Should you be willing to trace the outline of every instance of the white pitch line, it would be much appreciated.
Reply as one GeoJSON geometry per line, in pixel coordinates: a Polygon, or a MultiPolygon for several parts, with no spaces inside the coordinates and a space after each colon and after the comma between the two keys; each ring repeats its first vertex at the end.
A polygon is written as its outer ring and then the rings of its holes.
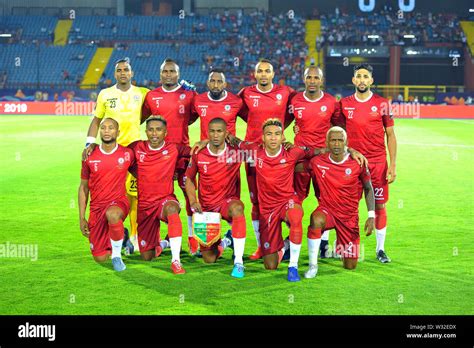
{"type": "Polygon", "coordinates": [[[474,120],[472,121],[461,120],[455,119],[446,119],[450,121],[466,124],[473,125],[474,125],[474,120]]]}
{"type": "Polygon", "coordinates": [[[439,144],[425,143],[405,142],[398,142],[398,144],[405,145],[419,146],[438,147],[451,147],[470,148],[474,148],[474,145],[453,144],[439,144]]]}

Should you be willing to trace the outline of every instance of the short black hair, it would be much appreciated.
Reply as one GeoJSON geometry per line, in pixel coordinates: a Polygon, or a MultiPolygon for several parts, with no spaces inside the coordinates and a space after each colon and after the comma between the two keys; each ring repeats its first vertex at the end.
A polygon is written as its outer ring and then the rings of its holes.
{"type": "Polygon", "coordinates": [[[215,117],[217,118],[214,118],[210,121],[208,126],[209,126],[213,124],[219,123],[224,125],[226,129],[227,127],[227,122],[223,119],[219,117],[215,117]]]}
{"type": "Polygon", "coordinates": [[[120,63],[129,63],[127,64],[131,65],[130,62],[130,58],[128,57],[123,57],[125,58],[121,58],[116,61],[115,64],[116,65],[120,63]]]}
{"type": "Polygon", "coordinates": [[[271,126],[277,126],[281,128],[283,131],[283,125],[281,121],[279,119],[275,118],[272,118],[268,119],[263,123],[262,130],[265,130],[266,127],[271,126]]]}
{"type": "Polygon", "coordinates": [[[361,69],[364,69],[370,72],[371,76],[373,73],[373,68],[370,64],[366,63],[362,63],[354,66],[354,73],[357,73],[355,72],[361,69]]]}
{"type": "Polygon", "coordinates": [[[223,78],[223,82],[226,82],[226,79],[224,70],[219,68],[212,68],[209,72],[208,77],[208,81],[210,80],[211,76],[213,73],[217,73],[221,74],[223,78]]]}
{"type": "Polygon", "coordinates": [[[148,118],[147,118],[145,122],[146,122],[146,127],[148,127],[149,122],[153,121],[157,121],[162,122],[165,127],[167,127],[167,121],[162,117],[158,115],[157,116],[153,115],[148,118]]]}
{"type": "Polygon", "coordinates": [[[209,74],[216,73],[218,73],[225,74],[224,70],[220,68],[216,68],[218,67],[210,69],[209,74]]]}
{"type": "Polygon", "coordinates": [[[171,63],[175,65],[176,69],[176,70],[179,74],[180,68],[178,64],[176,61],[170,58],[166,58],[162,63],[160,66],[160,72],[162,71],[164,67],[167,63],[171,63]]]}
{"type": "Polygon", "coordinates": [[[264,58],[263,58],[259,59],[259,60],[255,66],[255,71],[257,67],[260,63],[267,63],[271,65],[274,72],[275,70],[275,66],[272,62],[271,60],[264,58]]]}
{"type": "Polygon", "coordinates": [[[106,117],[105,119],[104,117],[101,123],[102,125],[106,120],[110,120],[113,121],[114,124],[118,131],[120,129],[119,126],[119,125],[118,121],[110,117],[106,117]]]}
{"type": "Polygon", "coordinates": [[[260,59],[259,59],[258,63],[268,63],[272,65],[273,67],[273,65],[272,61],[266,58],[262,58],[260,59]]]}

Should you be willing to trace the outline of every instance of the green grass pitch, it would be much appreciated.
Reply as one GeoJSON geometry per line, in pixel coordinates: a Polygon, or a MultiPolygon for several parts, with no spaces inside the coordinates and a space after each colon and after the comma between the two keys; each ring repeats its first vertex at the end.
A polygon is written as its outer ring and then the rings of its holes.
{"type": "MultiPolygon", "coordinates": [[[[128,269],[120,274],[113,271],[110,264],[103,266],[93,263],[86,239],[81,235],[78,224],[77,192],[80,169],[80,156],[90,119],[86,117],[1,116],[0,120],[1,160],[0,193],[0,243],[38,245],[38,258],[0,257],[0,314],[210,314],[330,314],[389,314],[402,315],[425,314],[474,314],[473,247],[474,217],[474,122],[470,120],[397,120],[396,132],[399,143],[397,171],[397,180],[390,188],[386,250],[392,260],[391,264],[381,264],[375,260],[375,234],[369,237],[361,236],[365,257],[355,271],[343,270],[340,260],[320,261],[318,278],[290,284],[286,279],[287,263],[283,263],[277,271],[265,271],[261,261],[246,261],[245,279],[235,279],[230,276],[232,266],[231,251],[227,250],[217,264],[205,265],[201,259],[193,259],[184,252],[181,260],[188,274],[176,276],[170,272],[170,251],[151,263],[142,262],[137,254],[125,258],[128,269]]],[[[241,195],[246,206],[247,230],[246,257],[255,250],[256,244],[250,219],[250,203],[245,179],[241,195]]],[[[305,215],[303,225],[306,232],[309,214],[316,206],[315,197],[309,197],[304,204],[305,215]]],[[[307,269],[307,246],[304,238],[300,262],[300,274],[307,269]]],[[[190,128],[191,141],[198,140],[198,124],[190,128]]],[[[361,227],[366,217],[365,202],[361,201],[361,227]]],[[[238,135],[244,135],[245,125],[239,124],[238,135]]],[[[187,231],[184,211],[182,211],[183,231],[187,231]]],[[[176,195],[183,200],[179,188],[176,195]]],[[[330,242],[336,237],[333,230],[330,242]]]]}

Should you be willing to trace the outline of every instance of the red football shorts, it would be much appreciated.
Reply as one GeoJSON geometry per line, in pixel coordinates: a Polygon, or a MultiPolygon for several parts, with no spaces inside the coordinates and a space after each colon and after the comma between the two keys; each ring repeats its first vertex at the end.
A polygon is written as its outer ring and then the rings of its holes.
{"type": "Polygon", "coordinates": [[[282,203],[282,204],[269,210],[260,210],[260,219],[259,217],[260,225],[259,229],[260,231],[260,242],[262,255],[267,255],[275,253],[282,249],[284,245],[282,234],[282,228],[281,223],[286,221],[286,215],[288,210],[293,208],[295,204],[300,204],[296,195],[295,194],[294,198],[282,203]]]}
{"type": "Polygon", "coordinates": [[[253,164],[247,163],[246,162],[245,166],[247,177],[248,188],[250,196],[251,201],[254,205],[258,204],[258,195],[256,179],[256,169],[253,164]]]}
{"type": "Polygon", "coordinates": [[[91,209],[89,217],[88,225],[90,233],[89,238],[91,252],[93,256],[101,256],[107,254],[111,254],[111,245],[109,233],[109,227],[106,215],[107,210],[112,206],[117,206],[122,210],[124,219],[128,215],[130,206],[127,197],[122,198],[112,202],[104,207],[92,208],[91,209]]]}
{"type": "Polygon", "coordinates": [[[359,219],[357,214],[351,218],[347,218],[347,216],[342,220],[334,215],[326,208],[322,206],[318,206],[314,212],[318,211],[322,213],[326,216],[326,222],[324,230],[335,229],[337,237],[336,246],[336,252],[345,258],[354,259],[358,259],[360,252],[359,219]]]}
{"type": "Polygon", "coordinates": [[[388,167],[387,162],[371,163],[369,161],[369,168],[373,189],[374,189],[375,201],[376,204],[382,204],[387,202],[389,197],[389,187],[388,182],[386,178],[388,167]]]}
{"type": "Polygon", "coordinates": [[[295,172],[294,177],[294,188],[299,200],[302,202],[308,197],[310,190],[310,184],[312,180],[316,198],[319,198],[319,188],[317,184],[316,180],[310,173],[306,172],[295,172]]]}
{"type": "Polygon", "coordinates": [[[163,217],[163,212],[164,206],[167,202],[174,201],[179,205],[178,201],[174,194],[161,199],[152,206],[145,209],[138,208],[137,220],[138,226],[138,241],[140,252],[156,249],[154,248],[159,245],[160,239],[160,221],[167,222],[167,219],[163,217]]]}

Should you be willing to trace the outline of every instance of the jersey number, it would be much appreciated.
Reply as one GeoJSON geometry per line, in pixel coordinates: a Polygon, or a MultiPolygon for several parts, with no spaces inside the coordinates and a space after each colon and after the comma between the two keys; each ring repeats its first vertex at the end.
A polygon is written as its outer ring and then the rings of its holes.
{"type": "Polygon", "coordinates": [[[204,116],[202,117],[206,116],[206,110],[208,109],[204,108],[201,108],[201,116],[204,116]]]}
{"type": "Polygon", "coordinates": [[[258,107],[258,105],[259,99],[253,99],[253,105],[254,107],[258,107]]]}
{"type": "Polygon", "coordinates": [[[326,171],[324,168],[322,171],[322,178],[326,177],[325,176],[326,171]]]}
{"type": "Polygon", "coordinates": [[[375,197],[383,197],[383,188],[374,188],[375,193],[374,194],[375,197]]]}
{"type": "Polygon", "coordinates": [[[131,189],[137,189],[137,180],[131,180],[130,190],[131,189]]]}
{"type": "Polygon", "coordinates": [[[116,101],[114,100],[110,100],[110,108],[115,108],[116,106],[116,101]]]}
{"type": "Polygon", "coordinates": [[[353,113],[354,111],[353,110],[349,110],[348,113],[348,118],[351,119],[353,118],[353,113]]]}

